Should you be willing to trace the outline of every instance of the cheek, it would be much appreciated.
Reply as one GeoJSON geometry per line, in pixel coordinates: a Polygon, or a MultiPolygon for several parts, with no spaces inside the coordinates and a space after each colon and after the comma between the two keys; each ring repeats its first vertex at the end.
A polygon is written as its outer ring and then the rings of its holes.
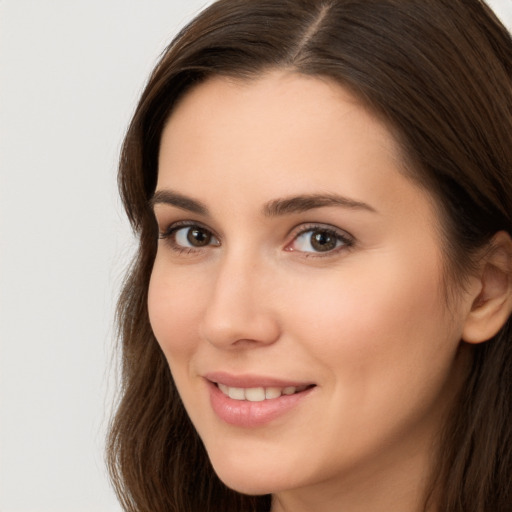
{"type": "Polygon", "coordinates": [[[199,279],[195,279],[186,272],[176,269],[170,272],[166,268],[165,262],[157,256],[150,281],[148,296],[148,307],[150,323],[156,338],[170,363],[187,355],[195,349],[197,341],[197,328],[202,316],[202,310],[201,306],[205,288],[204,283],[199,279]]]}
{"type": "Polygon", "coordinates": [[[340,460],[370,453],[388,441],[404,438],[411,433],[433,429],[450,398],[450,392],[457,384],[453,367],[459,339],[456,326],[444,312],[439,278],[440,272],[435,259],[411,265],[411,260],[389,258],[385,265],[385,272],[376,264],[352,264],[349,272],[343,271],[322,282],[311,282],[301,288],[309,294],[291,296],[287,307],[290,323],[294,318],[293,337],[305,352],[305,358],[313,367],[322,369],[322,384],[328,404],[324,408],[322,427],[326,442],[318,440],[326,453],[332,453],[329,459],[334,467],[340,460]],[[340,444],[340,449],[333,451],[328,442],[343,437],[352,440],[350,445],[340,444]]]}
{"type": "Polygon", "coordinates": [[[299,319],[300,328],[296,333],[315,359],[329,367],[339,382],[346,384],[358,381],[375,389],[384,389],[387,381],[393,387],[404,385],[409,378],[412,382],[426,376],[425,382],[430,380],[429,372],[438,371],[447,364],[458,343],[456,329],[444,311],[440,280],[441,273],[437,258],[430,257],[417,260],[390,256],[386,258],[361,260],[326,280],[310,283],[302,289],[308,289],[308,294],[291,296],[287,307],[290,314],[299,319]]]}

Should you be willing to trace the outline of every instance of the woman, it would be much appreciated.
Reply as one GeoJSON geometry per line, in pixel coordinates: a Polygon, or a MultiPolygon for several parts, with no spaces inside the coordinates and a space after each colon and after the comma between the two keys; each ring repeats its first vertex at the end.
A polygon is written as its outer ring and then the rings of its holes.
{"type": "Polygon", "coordinates": [[[110,435],[110,468],[124,508],[131,511],[457,511],[512,511],[512,454],[511,425],[512,343],[509,318],[512,308],[512,41],[490,10],[479,0],[221,0],[202,12],[170,45],[149,80],[126,136],[120,168],[120,186],[126,210],[140,240],[139,252],[120,299],[119,317],[123,356],[123,393],[110,435]]]}

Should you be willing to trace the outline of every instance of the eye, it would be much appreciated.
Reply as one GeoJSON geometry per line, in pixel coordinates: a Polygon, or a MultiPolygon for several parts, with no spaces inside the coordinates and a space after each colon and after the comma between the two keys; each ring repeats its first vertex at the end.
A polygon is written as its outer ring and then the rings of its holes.
{"type": "Polygon", "coordinates": [[[206,246],[210,244],[213,237],[211,233],[205,229],[200,227],[186,227],[178,229],[174,232],[174,236],[176,244],[185,247],[202,247],[206,246]]]}
{"type": "Polygon", "coordinates": [[[345,233],[330,227],[312,226],[299,232],[287,249],[291,251],[298,251],[306,253],[327,253],[335,251],[340,248],[353,246],[353,240],[345,233]]]}
{"type": "Polygon", "coordinates": [[[216,246],[220,245],[218,240],[208,228],[195,224],[189,224],[185,225],[181,224],[171,226],[165,232],[160,234],[160,238],[168,240],[172,248],[178,251],[199,249],[209,246],[216,246]]]}

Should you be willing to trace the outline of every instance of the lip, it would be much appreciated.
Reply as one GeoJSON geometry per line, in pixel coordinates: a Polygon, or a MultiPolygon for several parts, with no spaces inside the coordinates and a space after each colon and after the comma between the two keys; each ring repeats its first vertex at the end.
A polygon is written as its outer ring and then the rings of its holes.
{"type": "Polygon", "coordinates": [[[219,382],[230,387],[274,387],[303,386],[308,384],[292,381],[286,381],[279,379],[257,376],[235,376],[218,372],[205,375],[205,380],[209,392],[211,405],[214,412],[222,421],[230,425],[245,428],[252,428],[264,426],[291,412],[310,396],[316,386],[309,387],[303,391],[290,395],[282,395],[277,398],[255,402],[231,399],[222,392],[215,383],[219,382]]]}
{"type": "Polygon", "coordinates": [[[203,375],[204,378],[213,383],[221,383],[230,387],[250,388],[257,387],[292,387],[310,386],[314,384],[314,382],[289,380],[284,380],[267,376],[261,376],[253,374],[235,375],[219,371],[217,372],[210,372],[203,375]]]}

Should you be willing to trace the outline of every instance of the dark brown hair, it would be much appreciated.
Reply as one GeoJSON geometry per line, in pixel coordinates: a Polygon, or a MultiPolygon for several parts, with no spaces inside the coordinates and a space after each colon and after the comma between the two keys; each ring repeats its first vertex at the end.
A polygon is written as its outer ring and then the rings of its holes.
{"type": "MultiPolygon", "coordinates": [[[[112,423],[108,447],[109,466],[113,481],[126,512],[261,512],[270,510],[270,496],[246,497],[225,487],[214,474],[203,446],[185,412],[164,356],[150,328],[147,307],[148,285],[156,250],[157,228],[148,203],[156,186],[160,137],[164,124],[180,96],[212,75],[231,76],[249,80],[273,68],[287,68],[306,75],[327,77],[348,88],[389,126],[399,141],[411,176],[429,190],[438,203],[443,223],[447,269],[460,285],[476,254],[500,229],[512,233],[512,43],[510,35],[481,0],[219,0],[204,11],[177,36],[164,53],[145,88],[125,138],[120,164],[119,184],[126,211],[139,240],[138,255],[130,271],[119,302],[118,317],[122,350],[122,386],[120,403],[112,423]]],[[[438,465],[432,469],[435,503],[442,512],[510,512],[512,508],[512,336],[510,319],[495,338],[476,347],[472,370],[440,440],[438,465]]]]}

